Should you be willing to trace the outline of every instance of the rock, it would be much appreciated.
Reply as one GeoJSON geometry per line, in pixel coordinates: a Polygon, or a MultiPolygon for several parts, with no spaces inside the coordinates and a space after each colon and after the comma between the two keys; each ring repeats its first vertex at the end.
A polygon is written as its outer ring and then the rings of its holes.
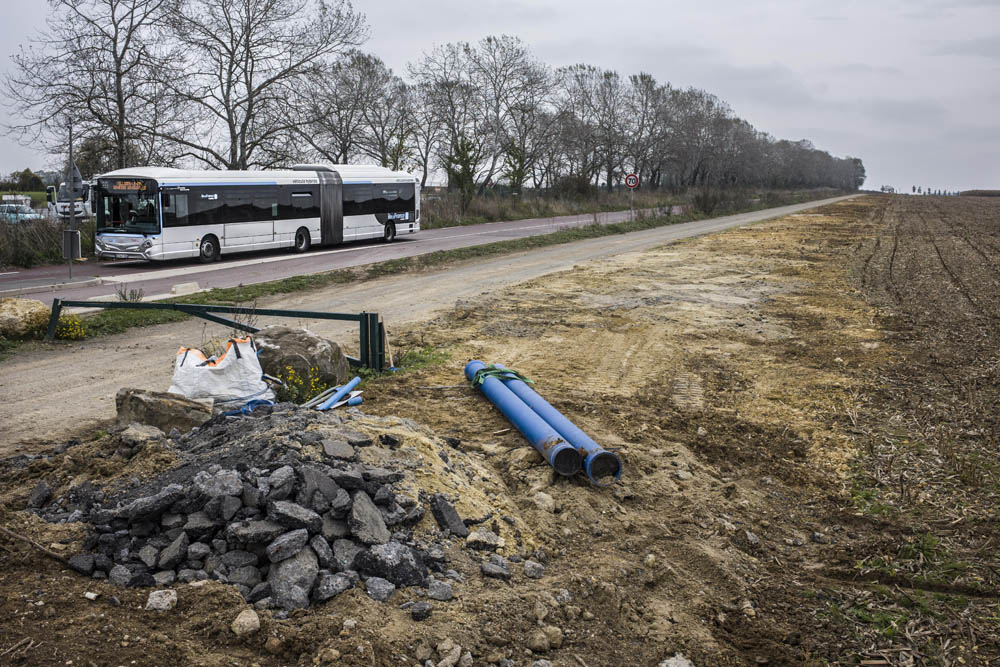
{"type": "Polygon", "coordinates": [[[109,571],[109,579],[112,584],[122,587],[127,587],[132,578],[132,572],[126,567],[123,565],[117,564],[109,571]]]}
{"type": "Polygon", "coordinates": [[[333,547],[335,565],[340,571],[352,570],[356,569],[358,558],[364,549],[352,541],[347,539],[339,539],[334,541],[333,547]]]}
{"type": "Polygon", "coordinates": [[[323,522],[321,530],[321,534],[328,543],[332,543],[336,540],[348,536],[351,532],[346,521],[333,518],[330,514],[323,515],[323,522]]]}
{"type": "Polygon", "coordinates": [[[353,535],[362,542],[370,545],[387,543],[390,539],[390,533],[379,510],[374,504],[366,492],[359,490],[352,495],[352,508],[348,518],[348,524],[353,535]]]}
{"type": "Polygon", "coordinates": [[[309,534],[306,529],[302,528],[282,534],[270,543],[266,548],[266,552],[270,561],[275,563],[291,557],[297,554],[306,545],[309,540],[309,534]]]}
{"type": "Polygon", "coordinates": [[[194,560],[203,561],[211,552],[211,548],[209,545],[202,542],[195,542],[197,543],[190,544],[188,548],[187,555],[188,560],[194,560]]]}
{"type": "Polygon", "coordinates": [[[262,582],[260,572],[257,567],[250,565],[230,569],[226,577],[229,583],[245,586],[249,589],[252,589],[262,582]]]}
{"type": "Polygon", "coordinates": [[[259,521],[252,521],[236,524],[230,524],[226,530],[227,541],[245,544],[261,544],[270,542],[286,531],[284,527],[272,521],[261,520],[259,521]]]}
{"type": "Polygon", "coordinates": [[[154,574],[153,576],[155,584],[154,585],[163,587],[168,586],[174,583],[176,579],[176,573],[172,570],[164,570],[154,574]]]}
{"type": "Polygon", "coordinates": [[[187,534],[182,532],[177,538],[160,553],[158,565],[161,570],[173,569],[186,559],[189,542],[187,534]]]}
{"type": "Polygon", "coordinates": [[[73,556],[68,560],[68,564],[71,569],[86,576],[90,576],[94,572],[95,566],[95,558],[93,554],[79,554],[74,556],[73,556]]]}
{"type": "Polygon", "coordinates": [[[139,558],[148,568],[155,568],[159,560],[159,550],[154,546],[150,544],[147,544],[139,550],[138,555],[139,558]]]}
{"type": "Polygon", "coordinates": [[[269,501],[285,500],[293,491],[296,480],[296,475],[294,469],[290,466],[285,465],[275,470],[268,479],[268,486],[270,490],[267,495],[269,501]]]}
{"type": "Polygon", "coordinates": [[[233,568],[258,564],[258,558],[256,554],[241,550],[229,550],[221,556],[221,562],[228,567],[233,568]]]}
{"type": "Polygon", "coordinates": [[[316,553],[319,564],[321,568],[328,569],[335,566],[334,555],[332,549],[326,539],[321,535],[315,535],[309,542],[310,546],[316,553]]]}
{"type": "Polygon", "coordinates": [[[157,590],[149,593],[145,608],[148,612],[150,610],[159,611],[167,611],[175,607],[178,599],[176,590],[157,590]]]}
{"type": "Polygon", "coordinates": [[[543,653],[549,651],[551,647],[547,635],[541,629],[537,629],[530,635],[526,645],[531,650],[537,653],[543,653]]]}
{"type": "Polygon", "coordinates": [[[40,508],[46,504],[51,499],[53,491],[51,487],[47,482],[43,480],[36,485],[30,495],[28,500],[27,507],[35,509],[40,508]]]}
{"type": "Polygon", "coordinates": [[[435,494],[431,497],[430,504],[430,509],[438,524],[441,529],[450,531],[454,535],[461,537],[467,537],[469,534],[469,529],[464,523],[453,505],[444,494],[435,494]]]}
{"type": "Polygon", "coordinates": [[[260,622],[258,614],[252,609],[243,609],[231,624],[231,629],[238,638],[247,635],[255,633],[260,629],[260,622]]]}
{"type": "Polygon", "coordinates": [[[187,568],[189,569],[181,569],[177,575],[177,580],[182,583],[198,583],[205,582],[208,578],[208,574],[203,570],[198,570],[187,568]]]}
{"type": "Polygon", "coordinates": [[[550,625],[542,627],[542,630],[546,636],[550,647],[557,649],[561,647],[563,642],[563,633],[561,629],[556,626],[550,625]]]}
{"type": "Polygon", "coordinates": [[[366,581],[366,589],[369,596],[376,601],[385,602],[394,594],[396,587],[389,581],[381,577],[373,576],[366,581]]]}
{"type": "Polygon", "coordinates": [[[331,477],[342,489],[355,490],[364,488],[364,480],[363,476],[359,471],[351,469],[334,469],[331,473],[331,477]]]}
{"type": "Polygon", "coordinates": [[[441,601],[450,601],[453,597],[453,588],[451,582],[433,579],[429,583],[427,596],[431,599],[441,601]]]}
{"type": "Polygon", "coordinates": [[[830,537],[820,532],[813,532],[810,538],[814,543],[821,544],[829,544],[831,540],[830,541],[830,537]]]}
{"type": "Polygon", "coordinates": [[[116,395],[117,418],[118,424],[125,426],[136,423],[154,426],[165,432],[175,428],[186,432],[211,418],[213,403],[212,399],[192,400],[178,394],[137,389],[121,388],[116,395]]]}
{"type": "Polygon", "coordinates": [[[321,602],[329,599],[352,588],[354,584],[351,578],[341,573],[329,575],[321,575],[316,585],[313,595],[314,599],[321,602]]]}
{"type": "Polygon", "coordinates": [[[308,606],[310,593],[319,570],[318,562],[315,554],[311,548],[307,546],[299,551],[292,557],[271,565],[267,580],[271,586],[273,603],[278,607],[289,610],[308,606]]]}
{"type": "Polygon", "coordinates": [[[502,579],[500,580],[509,581],[511,577],[509,567],[492,562],[488,562],[481,565],[481,571],[483,575],[489,578],[502,579]]]}
{"type": "Polygon", "coordinates": [[[678,470],[674,472],[674,477],[678,480],[683,481],[687,481],[693,479],[693,474],[686,470],[678,470]]]}
{"type": "Polygon", "coordinates": [[[314,493],[317,491],[321,492],[327,499],[334,499],[342,489],[336,483],[329,475],[326,471],[319,467],[311,466],[303,466],[300,470],[303,480],[303,490],[305,498],[305,502],[310,502],[314,493]]]}
{"type": "Polygon", "coordinates": [[[271,590],[269,582],[260,582],[254,586],[246,597],[248,602],[255,603],[271,596],[271,590]]]}
{"type": "Polygon", "coordinates": [[[335,458],[345,460],[353,460],[356,455],[355,449],[350,444],[343,440],[324,440],[322,443],[326,455],[335,458]]]}
{"type": "MultiPolygon", "coordinates": [[[[531,663],[531,667],[553,667],[553,663],[547,660],[543,659],[539,659],[531,663]]],[[[513,665],[513,663],[510,664],[513,665]]]]}
{"type": "Polygon", "coordinates": [[[555,513],[556,509],[556,504],[554,499],[547,493],[540,491],[533,496],[533,501],[537,508],[548,513],[555,513]]]}
{"type": "Polygon", "coordinates": [[[255,339],[260,351],[258,358],[264,373],[276,376],[287,374],[286,367],[290,367],[303,378],[313,378],[328,386],[342,385],[351,377],[348,361],[337,343],[314,335],[303,329],[298,329],[282,326],[269,326],[255,334],[255,339]]]}
{"type": "Polygon", "coordinates": [[[184,498],[184,488],[178,484],[170,484],[152,496],[138,498],[118,511],[118,515],[127,519],[132,523],[159,518],[165,512],[176,502],[184,498]]]}
{"type": "Polygon", "coordinates": [[[313,511],[293,502],[283,500],[268,503],[268,518],[287,528],[293,529],[305,529],[312,533],[319,533],[322,527],[322,517],[313,511]]]}
{"type": "Polygon", "coordinates": [[[527,560],[524,565],[524,573],[527,578],[536,579],[540,579],[544,574],[544,566],[537,562],[532,560],[527,560]]]}
{"type": "Polygon", "coordinates": [[[89,591],[84,593],[84,597],[89,600],[92,601],[96,601],[100,595],[99,593],[89,592],[89,591]]]}
{"type": "Polygon", "coordinates": [[[658,667],[695,667],[694,663],[689,660],[683,653],[675,653],[675,655],[660,662],[658,667]]]}
{"type": "Polygon", "coordinates": [[[411,607],[410,610],[411,616],[414,621],[421,621],[430,617],[433,607],[432,603],[426,602],[418,602],[411,607]]]}
{"type": "Polygon", "coordinates": [[[505,541],[490,530],[483,528],[479,528],[468,535],[465,543],[466,547],[479,550],[494,551],[505,546],[505,541]]]}
{"type": "Polygon", "coordinates": [[[205,511],[190,513],[182,529],[188,536],[194,539],[199,539],[211,535],[219,526],[210,518],[205,511]]]}
{"type": "Polygon", "coordinates": [[[40,301],[23,298],[1,298],[0,303],[0,336],[13,339],[20,338],[42,332],[49,321],[52,310],[40,301]]]}
{"type": "Polygon", "coordinates": [[[361,553],[358,559],[359,569],[364,573],[386,579],[398,586],[413,586],[423,584],[427,574],[427,569],[418,553],[409,547],[393,540],[385,544],[378,544],[361,553]]]}
{"type": "Polygon", "coordinates": [[[195,475],[192,481],[196,490],[203,495],[211,498],[240,495],[243,491],[243,482],[237,470],[220,470],[212,475],[206,471],[201,471],[195,475]]]}
{"type": "Polygon", "coordinates": [[[128,447],[135,448],[141,448],[153,443],[163,442],[166,438],[164,432],[155,426],[146,424],[136,423],[132,423],[123,431],[118,436],[122,444],[128,447]]]}

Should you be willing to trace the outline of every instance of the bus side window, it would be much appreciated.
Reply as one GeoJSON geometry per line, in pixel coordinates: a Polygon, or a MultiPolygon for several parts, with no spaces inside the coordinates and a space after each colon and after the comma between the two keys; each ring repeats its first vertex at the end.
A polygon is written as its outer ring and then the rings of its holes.
{"type": "Polygon", "coordinates": [[[289,207],[288,214],[281,217],[288,219],[307,218],[318,218],[320,214],[318,203],[312,192],[292,192],[290,199],[291,206],[289,207]]]}
{"type": "Polygon", "coordinates": [[[349,216],[371,214],[377,212],[373,198],[373,189],[371,185],[367,184],[345,184],[343,187],[343,216],[349,216]]]}
{"type": "Polygon", "coordinates": [[[263,188],[253,192],[252,200],[253,204],[253,219],[260,221],[270,218],[274,219],[278,218],[278,193],[277,188],[263,188]]]}
{"type": "Polygon", "coordinates": [[[163,193],[163,223],[164,227],[182,227],[189,225],[188,216],[188,198],[187,194],[170,193],[163,193]]]}

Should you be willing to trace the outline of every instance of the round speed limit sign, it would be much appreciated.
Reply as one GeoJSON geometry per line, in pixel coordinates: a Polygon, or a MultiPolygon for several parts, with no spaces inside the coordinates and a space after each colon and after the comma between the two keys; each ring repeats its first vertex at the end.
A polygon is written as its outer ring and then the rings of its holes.
{"type": "Polygon", "coordinates": [[[625,178],[625,186],[630,189],[634,189],[638,187],[639,183],[639,177],[635,174],[628,174],[625,178]]]}

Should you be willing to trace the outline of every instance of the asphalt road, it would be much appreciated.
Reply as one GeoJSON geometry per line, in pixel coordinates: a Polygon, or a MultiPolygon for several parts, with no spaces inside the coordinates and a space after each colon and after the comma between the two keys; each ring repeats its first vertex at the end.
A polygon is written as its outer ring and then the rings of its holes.
{"type": "Polygon", "coordinates": [[[501,222],[428,230],[398,236],[395,242],[388,244],[378,241],[355,242],[328,248],[317,248],[300,256],[284,249],[234,254],[212,264],[202,264],[196,259],[176,260],[165,262],[94,262],[74,264],[72,282],[68,277],[68,266],[62,265],[0,273],[0,296],[26,295],[49,304],[54,297],[79,300],[107,297],[114,298],[119,285],[126,284],[128,289],[142,289],[147,296],[168,295],[176,285],[196,282],[199,289],[230,287],[343,268],[434,252],[550,233],[557,230],[594,224],[611,224],[628,220],[628,211],[501,222]]]}

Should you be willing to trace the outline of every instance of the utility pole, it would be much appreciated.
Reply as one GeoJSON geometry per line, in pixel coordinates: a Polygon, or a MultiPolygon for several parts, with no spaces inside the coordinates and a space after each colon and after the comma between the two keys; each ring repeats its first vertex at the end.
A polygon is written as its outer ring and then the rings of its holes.
{"type": "Polygon", "coordinates": [[[69,121],[69,161],[67,167],[66,180],[69,191],[70,199],[70,242],[67,247],[69,274],[69,279],[72,280],[72,266],[73,262],[72,243],[72,239],[75,235],[76,214],[75,216],[76,196],[74,174],[75,168],[73,154],[73,129],[72,118],[69,121]]]}

